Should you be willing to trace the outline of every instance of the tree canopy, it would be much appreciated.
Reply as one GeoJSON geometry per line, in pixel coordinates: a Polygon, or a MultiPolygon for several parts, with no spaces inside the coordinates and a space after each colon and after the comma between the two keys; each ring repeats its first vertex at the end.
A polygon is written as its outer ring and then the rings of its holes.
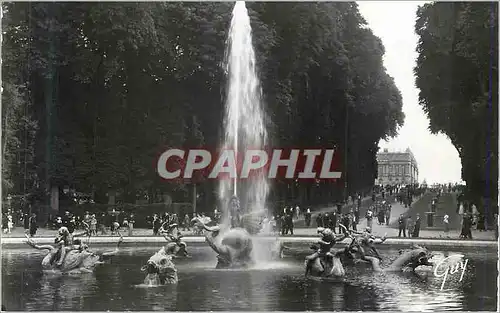
{"type": "MultiPolygon", "coordinates": [[[[51,186],[65,186],[93,194],[97,202],[105,202],[106,192],[117,191],[127,203],[146,196],[153,201],[157,194],[169,193],[178,198],[187,196],[184,182],[164,183],[155,172],[156,157],[168,147],[209,145],[216,146],[220,143],[226,81],[223,68],[225,42],[231,17],[232,3],[153,2],[149,3],[59,3],[3,2],[3,83],[4,177],[5,193],[25,193],[51,186]]],[[[380,139],[394,136],[404,119],[401,94],[383,66],[384,46],[367,26],[355,3],[257,3],[247,3],[250,13],[270,137],[273,146],[336,146],[341,151],[347,151],[347,178],[351,192],[372,186],[376,175],[376,154],[380,139]]],[[[332,200],[334,188],[325,184],[298,187],[284,183],[274,186],[273,197],[323,202],[332,200]]],[[[213,200],[213,181],[201,185],[207,205],[213,200]]]]}
{"type": "Polygon", "coordinates": [[[497,204],[498,192],[498,12],[498,2],[439,2],[421,6],[417,13],[416,31],[419,37],[417,50],[419,54],[415,70],[417,86],[420,90],[420,102],[430,121],[430,130],[435,133],[441,132],[447,135],[459,153],[462,163],[462,179],[466,182],[470,200],[487,206],[497,204]]]}

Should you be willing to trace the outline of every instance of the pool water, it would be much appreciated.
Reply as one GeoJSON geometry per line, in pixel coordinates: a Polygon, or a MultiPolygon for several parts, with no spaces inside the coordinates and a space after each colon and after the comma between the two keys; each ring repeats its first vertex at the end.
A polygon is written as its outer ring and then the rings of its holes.
{"type": "MultiPolygon", "coordinates": [[[[303,255],[291,255],[279,262],[265,264],[249,270],[214,270],[215,256],[210,247],[189,247],[192,259],[175,260],[178,269],[179,281],[178,285],[145,288],[142,284],[145,275],[140,271],[141,267],[159,248],[125,248],[108,264],[98,267],[94,273],[75,276],[48,274],[42,272],[40,263],[45,253],[31,249],[3,249],[2,254],[2,302],[8,310],[40,311],[59,310],[73,311],[140,310],[180,311],[212,310],[293,311],[316,310],[328,311],[333,310],[396,310],[401,311],[472,310],[495,311],[497,302],[497,251],[461,251],[468,260],[467,269],[461,282],[457,274],[448,277],[444,289],[440,290],[442,278],[434,277],[432,268],[423,268],[414,273],[374,273],[367,267],[346,267],[347,276],[341,281],[319,281],[304,277],[303,255]]],[[[399,253],[395,250],[382,249],[380,254],[393,260],[399,253]]],[[[437,259],[456,253],[434,251],[437,259]]]]}

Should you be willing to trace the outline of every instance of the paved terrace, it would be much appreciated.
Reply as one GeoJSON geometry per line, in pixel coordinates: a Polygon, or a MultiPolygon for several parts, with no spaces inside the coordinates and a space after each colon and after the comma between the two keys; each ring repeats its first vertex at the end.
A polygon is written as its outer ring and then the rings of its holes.
{"type": "MultiPolygon", "coordinates": [[[[422,231],[420,238],[398,238],[396,229],[374,224],[374,231],[378,236],[387,233],[388,238],[385,244],[403,246],[414,244],[421,244],[430,247],[444,247],[448,246],[461,247],[474,247],[497,248],[499,242],[495,241],[493,232],[476,232],[473,234],[474,240],[458,240],[459,231],[450,231],[446,237],[442,232],[436,231],[422,231]]],[[[124,245],[147,245],[158,246],[165,243],[165,239],[160,236],[152,236],[152,230],[139,229],[134,231],[134,236],[124,236],[124,245]]],[[[294,235],[283,236],[279,236],[280,241],[287,243],[312,243],[317,237],[316,228],[299,228],[295,230],[294,235]]],[[[24,246],[26,239],[22,230],[17,230],[15,233],[3,235],[0,239],[3,248],[24,246]]],[[[37,236],[33,238],[36,243],[43,244],[52,244],[56,232],[43,229],[38,232],[37,236]]],[[[118,236],[95,236],[89,238],[89,243],[94,244],[114,244],[118,241],[118,236]]],[[[187,243],[205,243],[204,237],[191,235],[186,232],[186,236],[182,239],[187,243]]],[[[271,240],[276,237],[263,237],[271,240]]]]}
{"type": "MultiPolygon", "coordinates": [[[[403,245],[415,243],[430,246],[461,246],[490,247],[497,248],[499,243],[495,239],[494,231],[472,231],[473,240],[463,240],[459,239],[460,230],[455,228],[446,233],[442,230],[434,228],[421,230],[419,238],[398,238],[398,229],[394,227],[400,214],[406,214],[408,209],[398,203],[393,203],[390,218],[389,226],[377,224],[376,217],[373,222],[373,233],[379,236],[385,235],[389,238],[386,243],[397,245],[403,245]]],[[[281,241],[290,243],[297,242],[310,242],[317,238],[315,218],[313,213],[312,226],[308,228],[304,227],[302,219],[293,223],[302,226],[294,228],[294,235],[279,236],[281,241]]],[[[143,244],[160,245],[164,243],[165,239],[161,236],[152,236],[152,229],[133,229],[133,236],[128,236],[128,231],[121,231],[124,238],[124,244],[143,244]]],[[[11,234],[1,234],[0,239],[3,247],[7,247],[23,245],[26,240],[23,227],[16,227],[11,234]]],[[[45,244],[52,243],[53,239],[56,235],[56,230],[50,230],[41,228],[33,239],[40,244],[45,244]]],[[[117,236],[103,235],[90,237],[90,243],[103,244],[114,244],[117,240],[117,236]]],[[[195,236],[192,231],[184,231],[181,226],[181,230],[185,237],[184,240],[188,243],[201,243],[205,241],[203,236],[195,236]]],[[[412,207],[416,208],[425,204],[417,202],[428,202],[428,197],[422,197],[416,201],[412,207]]],[[[358,230],[362,230],[366,225],[366,219],[362,217],[358,226],[358,230]]],[[[364,211],[371,200],[371,199],[364,198],[364,211]]],[[[426,218],[422,217],[422,225],[425,229],[426,218]]]]}

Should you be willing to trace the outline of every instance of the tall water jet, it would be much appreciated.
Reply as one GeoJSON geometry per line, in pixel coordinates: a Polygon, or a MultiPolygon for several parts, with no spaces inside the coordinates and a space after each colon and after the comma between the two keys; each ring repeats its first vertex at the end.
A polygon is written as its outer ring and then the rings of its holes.
{"type": "MultiPolygon", "coordinates": [[[[249,15],[244,1],[237,1],[234,7],[226,46],[225,61],[225,68],[228,80],[225,109],[223,150],[233,151],[237,162],[243,158],[248,149],[261,149],[266,145],[267,134],[263,119],[264,113],[261,98],[261,89],[256,67],[256,57],[252,42],[252,32],[249,15]]],[[[234,179],[220,181],[219,190],[222,212],[221,226],[228,231],[227,235],[220,236],[220,241],[213,241],[211,247],[222,247],[225,242],[230,243],[233,236],[239,237],[238,242],[248,242],[249,251],[242,253],[250,263],[255,262],[260,265],[274,259],[280,246],[278,240],[271,242],[250,235],[247,231],[253,234],[263,233],[262,221],[266,213],[266,202],[269,190],[268,182],[264,172],[257,172],[246,180],[238,180],[237,169],[233,168],[234,179]],[[241,213],[251,219],[243,222],[239,219],[241,213]],[[232,231],[228,230],[233,227],[232,231]]],[[[220,254],[221,249],[213,249],[220,254]]]]}
{"type": "MultiPolygon", "coordinates": [[[[225,68],[228,79],[228,86],[225,107],[224,134],[223,149],[235,151],[237,159],[243,156],[247,149],[259,149],[265,145],[267,135],[263,117],[263,111],[261,99],[261,88],[257,74],[255,53],[252,42],[252,32],[249,15],[244,1],[237,1],[234,7],[226,47],[226,53],[225,68]]],[[[240,181],[236,178],[229,180],[221,180],[219,187],[219,194],[223,210],[223,223],[228,223],[229,212],[226,202],[231,195],[238,196],[243,207],[248,211],[253,212],[265,209],[266,201],[269,190],[267,179],[262,172],[245,181],[240,181]]]]}

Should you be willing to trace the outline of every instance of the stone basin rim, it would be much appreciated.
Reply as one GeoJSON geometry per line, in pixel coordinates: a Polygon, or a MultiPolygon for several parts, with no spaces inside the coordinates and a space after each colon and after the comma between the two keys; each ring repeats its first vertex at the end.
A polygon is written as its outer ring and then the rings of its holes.
{"type": "MultiPolygon", "coordinates": [[[[388,238],[384,245],[408,246],[412,244],[423,245],[429,247],[437,246],[442,247],[477,247],[498,248],[498,242],[491,240],[471,240],[418,238],[388,238]]],[[[123,237],[123,246],[130,244],[161,244],[165,243],[164,237],[138,236],[133,237],[123,237]]],[[[319,238],[315,236],[298,236],[296,237],[278,237],[278,241],[285,243],[311,243],[319,238]]],[[[0,238],[2,247],[26,245],[26,238],[16,238],[11,237],[7,238],[0,238]]],[[[89,243],[98,244],[107,244],[112,245],[117,243],[118,237],[103,236],[99,237],[91,237],[89,243]]],[[[201,236],[189,236],[182,239],[185,243],[205,243],[205,238],[201,236]]],[[[54,239],[49,237],[34,238],[38,244],[52,244],[54,239]]],[[[255,237],[261,240],[271,241],[277,239],[277,237],[266,236],[255,237]]],[[[346,243],[350,241],[346,239],[341,243],[346,243]]],[[[87,240],[84,236],[82,239],[87,240]]]]}

